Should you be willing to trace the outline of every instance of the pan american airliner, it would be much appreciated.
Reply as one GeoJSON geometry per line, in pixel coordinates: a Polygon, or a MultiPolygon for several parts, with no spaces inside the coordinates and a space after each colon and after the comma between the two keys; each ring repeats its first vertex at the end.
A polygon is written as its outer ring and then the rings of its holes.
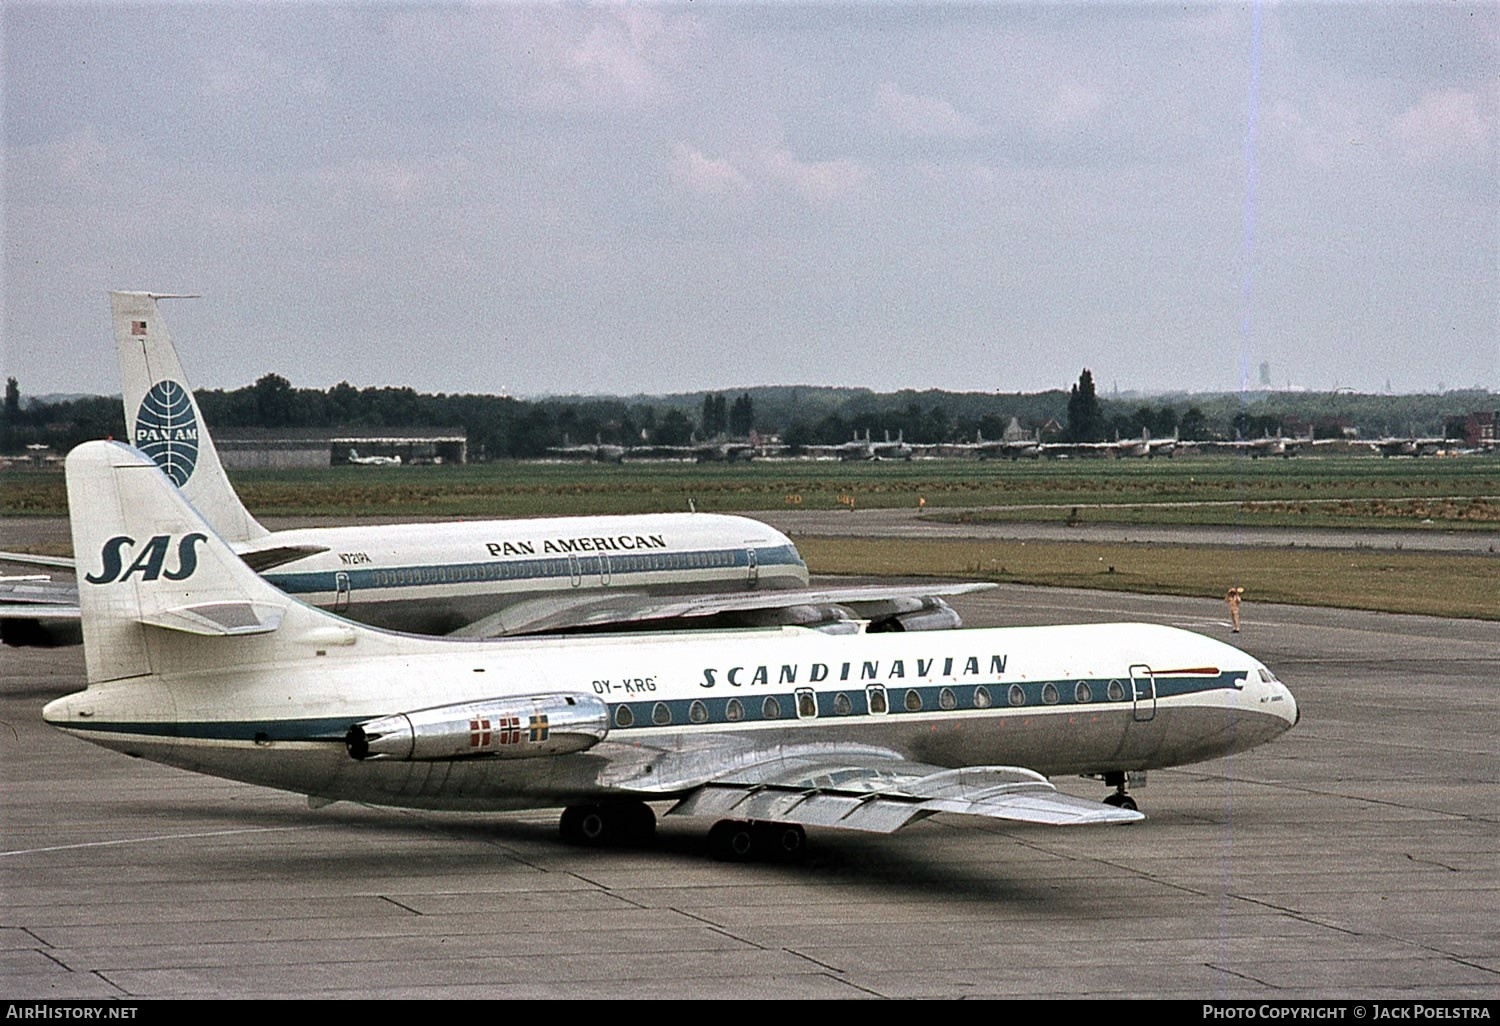
{"type": "Polygon", "coordinates": [[[667,815],[712,819],[708,847],[722,859],[800,855],[808,826],[888,833],[933,814],[974,815],[1037,825],[1121,823],[1142,819],[1124,785],[1128,773],[1216,758],[1270,741],[1298,722],[1298,703],[1262,662],[1222,642],[1172,627],[1132,623],[876,634],[827,632],[792,626],[658,634],[461,640],[388,633],[307,605],[252,572],[149,457],[118,442],[86,442],[69,455],[66,470],[84,637],[87,688],[46,705],[46,722],[93,743],[176,767],[305,794],[314,806],[340,800],[425,809],[498,810],[560,808],[563,839],[581,844],[642,843],[655,832],[656,804],[672,803],[667,815]],[[1059,773],[1098,776],[1116,787],[1104,803],[1061,793],[1046,778],[1059,773]]]}
{"type": "MultiPolygon", "coordinates": [[[[961,620],[942,597],[990,587],[987,583],[811,587],[805,562],[789,538],[764,523],[742,516],[690,513],[368,525],[269,531],[246,510],[227,477],[158,308],[159,293],[110,293],[129,441],[152,458],[250,566],[290,594],[358,621],[419,633],[481,637],[572,631],[801,624],[842,630],[855,621],[869,621],[875,630],[928,630],[956,627],[961,620]]],[[[0,630],[11,643],[48,639],[77,626],[76,594],[70,589],[55,589],[50,601],[19,601],[0,591],[0,630]]]]}

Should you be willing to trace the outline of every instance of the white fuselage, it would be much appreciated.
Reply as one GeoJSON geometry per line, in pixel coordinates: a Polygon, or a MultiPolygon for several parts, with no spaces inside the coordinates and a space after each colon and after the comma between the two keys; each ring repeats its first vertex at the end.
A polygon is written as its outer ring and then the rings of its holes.
{"type": "Polygon", "coordinates": [[[789,538],[769,526],[747,518],[713,514],[683,513],[314,528],[278,532],[241,548],[260,549],[307,545],[329,550],[265,571],[265,579],[301,600],[372,625],[426,634],[444,634],[516,607],[538,608],[587,600],[591,593],[683,594],[797,588],[808,585],[808,569],[789,538]]]}
{"type": "Polygon", "coordinates": [[[529,639],[458,642],[319,627],[304,630],[289,622],[279,633],[275,661],[257,663],[257,639],[216,639],[213,646],[242,646],[247,660],[232,670],[193,671],[201,640],[179,632],[151,630],[151,662],[180,668],[168,674],[98,684],[46,706],[46,721],[96,743],[180,767],[321,797],[430,808],[503,809],[558,806],[594,796],[678,796],[722,773],[738,751],[764,754],[798,745],[874,747],[938,766],[1020,765],[1048,774],[1105,773],[1179,765],[1240,751],[1268,740],[1294,725],[1298,708],[1289,691],[1254,658],[1224,643],[1173,628],[1138,623],[840,636],[795,628],[640,637],[529,639]],[[536,693],[587,696],[608,708],[608,734],[587,752],[514,760],[484,756],[436,761],[356,761],[345,748],[346,733],[359,722],[459,703],[536,693]]]}

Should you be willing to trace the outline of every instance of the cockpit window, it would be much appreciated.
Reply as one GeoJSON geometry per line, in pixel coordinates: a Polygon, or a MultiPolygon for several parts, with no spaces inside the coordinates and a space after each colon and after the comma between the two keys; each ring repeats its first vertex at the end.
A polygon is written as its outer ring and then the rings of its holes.
{"type": "Polygon", "coordinates": [[[1280,683],[1275,675],[1268,668],[1262,667],[1258,670],[1260,678],[1263,683],[1280,683]]]}

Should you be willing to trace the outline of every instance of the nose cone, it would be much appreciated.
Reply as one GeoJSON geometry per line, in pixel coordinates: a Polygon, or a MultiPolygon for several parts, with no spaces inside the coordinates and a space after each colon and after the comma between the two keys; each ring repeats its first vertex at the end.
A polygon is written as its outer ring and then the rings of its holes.
{"type": "Polygon", "coordinates": [[[1281,709],[1284,715],[1288,714],[1288,729],[1300,723],[1301,709],[1289,689],[1282,685],[1281,689],[1285,694],[1284,704],[1287,708],[1281,709]]]}

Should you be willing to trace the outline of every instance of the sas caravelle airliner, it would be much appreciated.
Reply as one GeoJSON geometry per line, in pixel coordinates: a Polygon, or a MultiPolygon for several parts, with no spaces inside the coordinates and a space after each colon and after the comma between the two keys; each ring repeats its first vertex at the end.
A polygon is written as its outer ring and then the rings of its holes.
{"type": "Polygon", "coordinates": [[[428,809],[503,810],[561,807],[561,834],[574,843],[642,842],[656,829],[652,802],[675,802],[667,814],[712,818],[709,847],[723,858],[793,855],[804,849],[806,825],[887,833],[937,812],[1046,824],[1119,823],[1142,818],[1122,786],[1126,773],[1220,757],[1270,741],[1298,722],[1298,704],[1260,661],[1222,642],[1176,628],[1132,623],[898,633],[833,633],[797,627],[629,635],[461,640],[384,632],[301,603],[252,572],[147,456],[117,442],[87,442],[69,454],[66,471],[80,590],[88,688],[47,704],[46,722],[97,744],[182,768],[308,795],[313,806],[339,800],[428,809]],[[1118,787],[1104,804],[1058,792],[1042,774],[1095,774],[1118,787]]]}
{"type": "MultiPolygon", "coordinates": [[[[930,630],[957,627],[960,618],[941,596],[993,587],[987,584],[811,588],[806,565],[790,539],[767,525],[746,517],[699,513],[552,518],[312,528],[270,532],[248,513],[226,476],[161,316],[155,293],[111,292],[114,331],[122,375],[128,439],[149,455],[251,567],[286,592],[360,622],[418,633],[481,637],[572,631],[796,624],[847,630],[851,621],[868,621],[874,630],[930,630]]],[[[0,625],[10,643],[45,642],[77,623],[76,592],[58,588],[50,603],[0,591],[0,625]]]]}

